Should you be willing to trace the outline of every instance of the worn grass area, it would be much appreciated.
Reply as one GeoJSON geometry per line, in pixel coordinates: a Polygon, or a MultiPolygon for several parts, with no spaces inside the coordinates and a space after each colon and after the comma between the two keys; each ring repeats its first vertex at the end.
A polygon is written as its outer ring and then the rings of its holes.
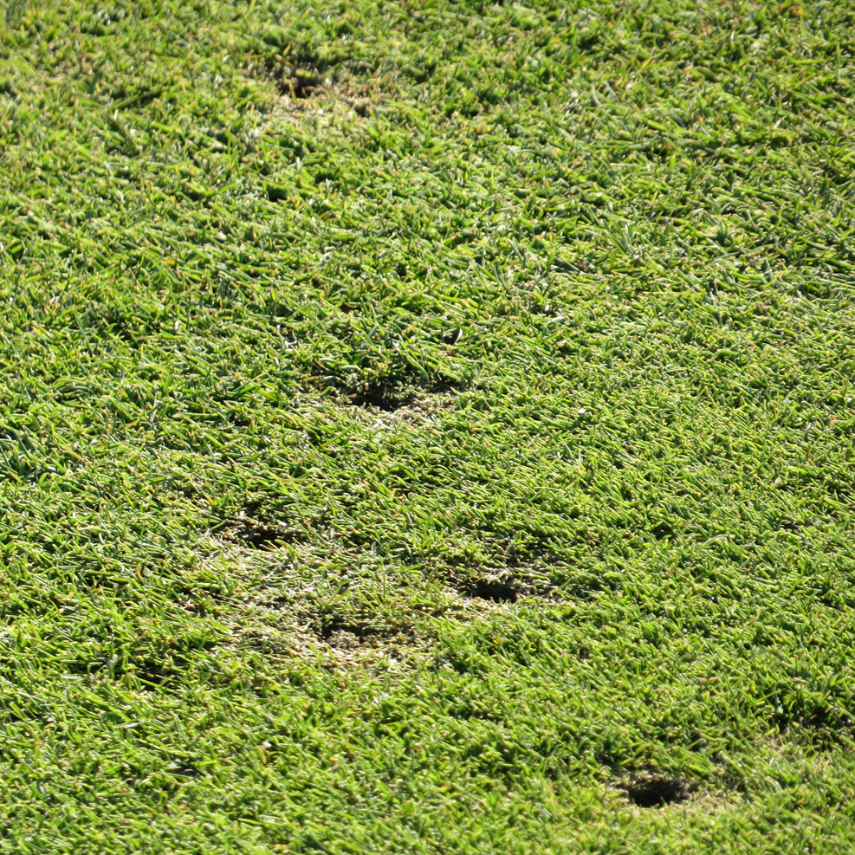
{"type": "Polygon", "coordinates": [[[476,2],[71,2],[6,0],[0,60],[0,545],[0,853],[510,853],[855,852],[855,611],[855,302],[855,40],[851,3],[679,2],[493,5],[476,2]]]}

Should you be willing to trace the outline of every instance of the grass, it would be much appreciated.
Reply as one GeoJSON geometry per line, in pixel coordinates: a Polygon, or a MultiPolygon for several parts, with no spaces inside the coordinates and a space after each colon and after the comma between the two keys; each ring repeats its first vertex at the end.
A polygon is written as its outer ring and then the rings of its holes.
{"type": "Polygon", "coordinates": [[[472,2],[71,2],[6,0],[0,58],[0,548],[0,852],[16,853],[681,853],[839,853],[855,849],[855,693],[851,656],[855,638],[855,314],[853,10],[845,3],[651,2],[507,5],[472,2]]]}

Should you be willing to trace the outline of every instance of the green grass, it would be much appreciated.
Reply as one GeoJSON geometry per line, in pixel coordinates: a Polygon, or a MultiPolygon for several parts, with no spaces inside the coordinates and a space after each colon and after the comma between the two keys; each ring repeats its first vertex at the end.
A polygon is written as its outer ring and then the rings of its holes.
{"type": "Polygon", "coordinates": [[[72,2],[7,0],[0,8],[0,549],[0,853],[841,853],[855,850],[855,406],[855,13],[848,3],[651,2],[507,5],[472,2],[72,2]],[[652,808],[633,803],[660,793],[688,798],[652,808]]]}

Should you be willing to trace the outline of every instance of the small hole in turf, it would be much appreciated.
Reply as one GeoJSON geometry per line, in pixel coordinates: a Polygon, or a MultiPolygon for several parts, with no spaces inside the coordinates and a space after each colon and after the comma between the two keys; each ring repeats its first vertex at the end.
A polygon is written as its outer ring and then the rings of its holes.
{"type": "Polygon", "coordinates": [[[395,633],[358,621],[352,623],[337,619],[323,621],[320,626],[320,635],[330,646],[340,650],[354,649],[363,646],[374,646],[374,642],[386,638],[390,638],[395,633]]]}
{"type": "Polygon", "coordinates": [[[324,637],[330,646],[340,650],[349,650],[361,647],[361,639],[359,635],[348,630],[337,630],[328,633],[324,631],[324,637]]]}
{"type": "Polygon", "coordinates": [[[509,602],[513,603],[517,601],[517,591],[512,585],[490,580],[480,580],[472,584],[468,591],[469,595],[474,598],[489,600],[496,602],[509,602]]]}
{"type": "Polygon", "coordinates": [[[247,547],[260,550],[270,550],[287,543],[301,542],[304,538],[304,534],[300,530],[288,528],[281,526],[269,527],[262,524],[252,524],[247,520],[236,533],[236,538],[247,547]]]}
{"type": "Polygon", "coordinates": [[[365,626],[354,623],[347,623],[337,619],[322,623],[321,636],[326,640],[340,633],[346,633],[360,639],[371,633],[365,626]]]}
{"type": "Polygon", "coordinates": [[[373,407],[386,412],[393,412],[411,403],[414,398],[413,394],[396,395],[381,388],[369,388],[362,392],[354,393],[349,396],[349,400],[354,406],[367,407],[373,407]]]}
{"type": "Polygon", "coordinates": [[[659,807],[669,804],[683,802],[689,798],[690,792],[686,782],[681,779],[662,776],[652,776],[654,777],[637,778],[625,784],[623,788],[632,803],[643,808],[659,807]]]}
{"type": "Polygon", "coordinates": [[[304,99],[312,97],[321,84],[321,79],[316,69],[308,70],[302,69],[298,69],[292,76],[288,82],[289,87],[293,93],[294,97],[300,99],[304,99]]]}

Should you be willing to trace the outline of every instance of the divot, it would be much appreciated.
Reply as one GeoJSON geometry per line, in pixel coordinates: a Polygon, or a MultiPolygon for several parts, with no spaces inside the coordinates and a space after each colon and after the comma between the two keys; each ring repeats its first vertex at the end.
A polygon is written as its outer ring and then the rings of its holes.
{"type": "Polygon", "coordinates": [[[395,380],[376,380],[363,383],[344,391],[344,395],[349,404],[355,407],[392,413],[405,409],[414,411],[423,410],[434,412],[452,403],[455,393],[463,390],[463,385],[450,385],[446,383],[429,383],[423,385],[409,377],[395,380]]]}
{"type": "Polygon", "coordinates": [[[510,572],[506,570],[496,569],[492,574],[468,578],[455,575],[449,579],[458,595],[471,603],[481,602],[499,605],[514,604],[523,599],[534,599],[547,604],[553,604],[557,601],[553,595],[555,588],[544,574],[532,570],[529,574],[522,567],[523,572],[510,572]]]}
{"type": "Polygon", "coordinates": [[[304,538],[302,532],[288,527],[282,523],[269,524],[262,522],[245,519],[241,521],[241,525],[232,535],[236,541],[245,547],[256,550],[269,551],[286,544],[300,543],[304,538]]]}
{"type": "Polygon", "coordinates": [[[361,646],[360,638],[352,632],[343,629],[333,631],[326,636],[327,643],[332,647],[342,650],[350,650],[358,648],[361,646]]]}
{"type": "Polygon", "coordinates": [[[689,801],[695,786],[682,776],[674,776],[653,772],[633,772],[618,785],[631,803],[641,808],[660,808],[667,805],[689,801]]]}
{"type": "Polygon", "coordinates": [[[357,407],[372,408],[386,412],[394,412],[410,404],[415,397],[415,393],[407,393],[400,395],[381,389],[370,388],[363,392],[355,392],[347,396],[350,404],[357,407]]]}
{"type": "Polygon", "coordinates": [[[488,600],[498,603],[516,603],[518,598],[518,593],[517,589],[513,584],[486,579],[482,579],[476,581],[465,589],[465,593],[472,598],[488,600]]]}
{"type": "Polygon", "coordinates": [[[338,619],[321,622],[320,637],[331,646],[343,649],[350,649],[362,646],[373,646],[373,642],[388,639],[396,635],[396,631],[377,628],[358,621],[354,622],[343,621],[338,619]]]}
{"type": "Polygon", "coordinates": [[[244,66],[244,73],[247,77],[272,80],[282,94],[298,99],[307,99],[313,97],[320,88],[331,83],[323,77],[327,69],[327,63],[315,56],[306,54],[296,56],[292,54],[288,59],[283,58],[275,65],[264,63],[250,63],[244,66]]]}

